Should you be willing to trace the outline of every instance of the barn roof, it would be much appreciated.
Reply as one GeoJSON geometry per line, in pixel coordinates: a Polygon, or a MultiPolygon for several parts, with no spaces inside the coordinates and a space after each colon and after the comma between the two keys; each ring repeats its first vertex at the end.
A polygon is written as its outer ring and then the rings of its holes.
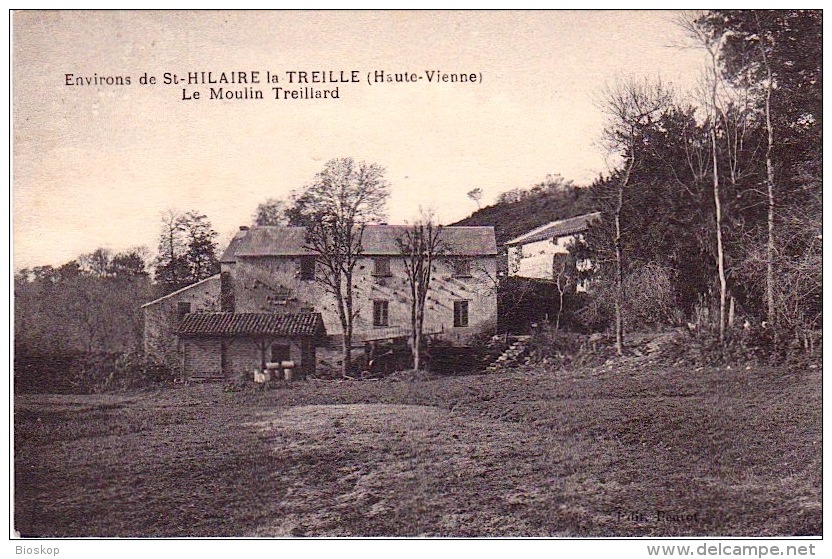
{"type": "MultiPolygon", "coordinates": [[[[315,253],[305,248],[306,229],[302,227],[286,227],[262,226],[252,228],[234,245],[235,240],[223,256],[223,261],[233,261],[237,257],[280,256],[294,256],[311,255],[315,253]],[[233,255],[228,254],[233,248],[233,255]]],[[[485,256],[497,254],[494,228],[489,226],[466,227],[462,226],[441,227],[440,237],[447,249],[445,254],[460,256],[485,256]]],[[[403,237],[410,227],[405,225],[369,225],[365,227],[362,239],[363,254],[371,256],[376,255],[397,255],[402,254],[396,240],[403,237]]]]}
{"type": "Polygon", "coordinates": [[[185,316],[179,327],[179,334],[184,337],[242,335],[306,336],[321,336],[326,335],[326,330],[320,313],[246,313],[212,312],[210,313],[191,313],[185,316]]]}
{"type": "Polygon", "coordinates": [[[591,223],[600,218],[600,212],[597,212],[551,222],[528,232],[504,243],[508,245],[525,244],[553,238],[566,236],[585,231],[591,223]]]}

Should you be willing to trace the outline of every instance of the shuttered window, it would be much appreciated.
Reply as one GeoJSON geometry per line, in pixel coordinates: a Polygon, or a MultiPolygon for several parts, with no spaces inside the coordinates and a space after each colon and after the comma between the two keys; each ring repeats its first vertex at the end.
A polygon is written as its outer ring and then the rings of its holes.
{"type": "Polygon", "coordinates": [[[468,301],[454,301],[454,327],[466,327],[469,325],[468,316],[468,301]]]}
{"type": "Polygon", "coordinates": [[[373,301],[373,325],[378,327],[381,326],[389,326],[389,301],[373,301]]]}

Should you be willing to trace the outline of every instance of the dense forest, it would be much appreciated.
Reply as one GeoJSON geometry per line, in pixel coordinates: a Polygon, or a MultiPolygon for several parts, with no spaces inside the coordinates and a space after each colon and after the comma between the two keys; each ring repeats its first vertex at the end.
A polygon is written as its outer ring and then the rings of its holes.
{"type": "Polygon", "coordinates": [[[584,189],[552,178],[528,189],[512,191],[458,224],[494,225],[501,242],[550,221],[592,211],[602,211],[602,218],[573,249],[576,259],[592,260],[593,294],[576,307],[586,324],[614,331],[620,353],[625,331],[657,326],[687,324],[714,335],[720,347],[751,331],[774,351],[811,347],[819,338],[822,319],[822,100],[821,12],[812,11],[715,11],[678,21],[689,34],[692,46],[706,50],[711,63],[702,77],[701,92],[681,92],[661,80],[642,77],[620,78],[599,92],[599,107],[608,118],[603,141],[610,154],[621,158],[617,169],[584,189]]]}

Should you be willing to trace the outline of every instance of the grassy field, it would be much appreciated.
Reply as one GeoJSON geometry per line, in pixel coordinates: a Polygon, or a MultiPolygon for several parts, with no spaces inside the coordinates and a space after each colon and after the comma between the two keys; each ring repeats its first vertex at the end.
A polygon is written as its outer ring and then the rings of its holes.
{"type": "Polygon", "coordinates": [[[280,389],[226,393],[216,384],[129,394],[89,396],[18,395],[15,400],[15,526],[23,536],[51,537],[306,536],[773,536],[821,534],[821,370],[644,368],[635,363],[568,373],[540,370],[417,381],[299,382],[280,389]]]}

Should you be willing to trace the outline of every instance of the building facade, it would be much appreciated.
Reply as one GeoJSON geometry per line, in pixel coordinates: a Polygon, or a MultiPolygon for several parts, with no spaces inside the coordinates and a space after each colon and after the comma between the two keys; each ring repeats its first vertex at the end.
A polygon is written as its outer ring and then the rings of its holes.
{"type": "MultiPolygon", "coordinates": [[[[600,218],[600,212],[575,217],[551,222],[506,242],[508,262],[508,275],[534,279],[551,280],[555,279],[558,272],[560,259],[568,257],[570,246],[596,220],[600,218]]],[[[590,262],[577,262],[578,269],[591,266],[590,262]]],[[[578,285],[579,290],[583,287],[578,285]]]]}
{"type": "Polygon", "coordinates": [[[141,307],[144,317],[143,345],[146,359],[151,363],[163,365],[174,370],[180,366],[180,355],[178,333],[179,324],[190,313],[220,311],[221,278],[219,274],[210,277],[145,304],[141,307]]]}
{"type": "MultiPolygon", "coordinates": [[[[221,274],[145,305],[145,349],[167,364],[174,364],[188,376],[227,376],[247,372],[275,359],[289,359],[306,372],[313,370],[317,346],[340,348],[342,330],[335,299],[319,280],[320,264],[314,253],[306,248],[306,231],[302,227],[241,227],[221,257],[221,274]],[[285,325],[307,324],[304,330],[285,325]],[[277,315],[289,319],[278,326],[277,315]]],[[[458,345],[466,345],[475,334],[495,332],[497,320],[497,251],[493,227],[442,227],[440,234],[441,254],[434,261],[425,311],[424,334],[458,345]]],[[[405,236],[408,226],[368,225],[363,232],[361,257],[355,268],[353,279],[354,323],[353,346],[360,347],[384,340],[401,339],[410,336],[411,294],[399,241],[405,236]]]]}
{"type": "MultiPolygon", "coordinates": [[[[253,227],[239,232],[221,258],[223,299],[222,310],[229,312],[320,312],[329,335],[339,335],[341,328],[335,299],[316,278],[320,271],[315,254],[305,248],[305,229],[300,227],[253,227]]],[[[424,331],[454,343],[465,344],[472,335],[496,329],[496,244],[493,227],[442,227],[440,235],[443,252],[434,262],[425,313],[424,331]]],[[[353,280],[353,296],[356,315],[354,323],[354,341],[358,343],[408,335],[410,327],[410,288],[404,266],[404,259],[397,241],[409,230],[406,226],[370,225],[365,228],[362,239],[362,257],[355,268],[353,280]]]]}

